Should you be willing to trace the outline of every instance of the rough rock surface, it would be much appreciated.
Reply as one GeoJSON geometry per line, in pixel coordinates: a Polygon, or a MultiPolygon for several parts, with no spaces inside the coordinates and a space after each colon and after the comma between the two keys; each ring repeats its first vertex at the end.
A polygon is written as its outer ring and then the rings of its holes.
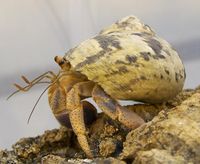
{"type": "MultiPolygon", "coordinates": [[[[125,159],[129,158],[132,159],[139,156],[140,151],[147,151],[149,153],[155,154],[155,152],[152,152],[155,148],[159,150],[167,150],[163,153],[167,153],[172,156],[180,156],[187,162],[200,163],[200,92],[197,92],[190,97],[179,105],[169,111],[164,110],[159,113],[153,120],[133,131],[128,134],[125,142],[124,143],[124,148],[120,158],[125,159]]],[[[144,160],[140,157],[141,161],[144,160]]]]}
{"type": "Polygon", "coordinates": [[[45,164],[56,163],[62,164],[81,163],[87,164],[88,163],[130,163],[139,164],[146,163],[200,163],[200,88],[193,90],[186,90],[181,93],[174,99],[163,104],[153,105],[146,104],[131,106],[127,106],[129,108],[137,113],[144,118],[147,123],[136,129],[131,131],[116,121],[112,120],[103,114],[99,114],[97,119],[88,129],[90,137],[89,141],[96,158],[94,159],[87,159],[84,153],[81,149],[73,132],[66,128],[62,127],[58,129],[47,131],[42,135],[40,136],[29,138],[23,138],[13,145],[12,150],[0,150],[0,163],[41,163],[45,164]]]}

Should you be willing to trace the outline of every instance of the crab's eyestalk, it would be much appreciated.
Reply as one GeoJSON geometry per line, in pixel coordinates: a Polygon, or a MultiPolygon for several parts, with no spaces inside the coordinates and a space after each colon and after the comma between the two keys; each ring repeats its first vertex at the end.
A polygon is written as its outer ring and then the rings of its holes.
{"type": "Polygon", "coordinates": [[[60,66],[62,70],[68,71],[71,67],[71,65],[69,61],[68,61],[64,58],[59,56],[55,56],[54,60],[55,60],[56,63],[60,66]]]}

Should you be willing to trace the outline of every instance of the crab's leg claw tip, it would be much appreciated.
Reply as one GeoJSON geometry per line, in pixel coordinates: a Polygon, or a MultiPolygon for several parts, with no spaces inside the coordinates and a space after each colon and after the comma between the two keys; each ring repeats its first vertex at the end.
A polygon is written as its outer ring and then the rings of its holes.
{"type": "Polygon", "coordinates": [[[78,136],[77,134],[77,138],[79,142],[79,143],[87,156],[87,158],[91,158],[90,159],[94,158],[94,156],[92,152],[91,151],[90,147],[88,143],[87,138],[85,134],[79,134],[78,136]]]}
{"type": "Polygon", "coordinates": [[[13,86],[18,89],[21,88],[18,84],[14,83],[13,86]]]}
{"type": "Polygon", "coordinates": [[[26,77],[22,75],[21,78],[28,84],[32,83],[26,78],[26,77]]]}
{"type": "Polygon", "coordinates": [[[21,86],[15,83],[13,85],[18,89],[22,91],[24,90],[21,86]]]}

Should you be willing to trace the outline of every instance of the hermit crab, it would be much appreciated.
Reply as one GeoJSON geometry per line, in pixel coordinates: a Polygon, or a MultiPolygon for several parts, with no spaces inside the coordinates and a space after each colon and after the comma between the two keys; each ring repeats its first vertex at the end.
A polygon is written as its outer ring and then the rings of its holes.
{"type": "Polygon", "coordinates": [[[86,121],[84,115],[91,115],[92,119],[94,115],[95,107],[88,102],[82,101],[86,98],[91,97],[101,110],[112,119],[117,120],[129,128],[133,129],[136,128],[144,123],[143,119],[136,114],[119,104],[117,100],[134,100],[149,103],[162,103],[176,96],[182,90],[185,79],[185,72],[183,64],[175,50],[164,40],[157,36],[150,27],[144,24],[137,18],[133,16],[129,16],[120,20],[103,30],[96,36],[81,43],[67,52],[64,57],[55,56],[55,60],[61,68],[60,72],[56,74],[52,72],[48,72],[31,81],[24,77],[23,78],[28,85],[24,87],[15,84],[19,91],[27,91],[35,84],[43,82],[44,79],[50,79],[50,84],[48,87],[48,97],[50,106],[54,114],[60,123],[67,126],[71,126],[76,135],[80,145],[88,157],[91,158],[94,156],[92,151],[88,142],[88,135],[85,123],[93,120],[86,121]]]}

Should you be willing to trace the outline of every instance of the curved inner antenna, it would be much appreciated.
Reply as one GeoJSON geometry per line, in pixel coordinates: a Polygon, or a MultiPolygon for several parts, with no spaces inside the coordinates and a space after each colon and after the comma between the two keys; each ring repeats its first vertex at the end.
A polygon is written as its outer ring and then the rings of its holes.
{"type": "Polygon", "coordinates": [[[43,92],[41,93],[34,106],[28,118],[27,123],[28,124],[33,113],[36,107],[40,100],[43,95],[51,85],[49,85],[49,86],[45,88],[43,92]]]}

